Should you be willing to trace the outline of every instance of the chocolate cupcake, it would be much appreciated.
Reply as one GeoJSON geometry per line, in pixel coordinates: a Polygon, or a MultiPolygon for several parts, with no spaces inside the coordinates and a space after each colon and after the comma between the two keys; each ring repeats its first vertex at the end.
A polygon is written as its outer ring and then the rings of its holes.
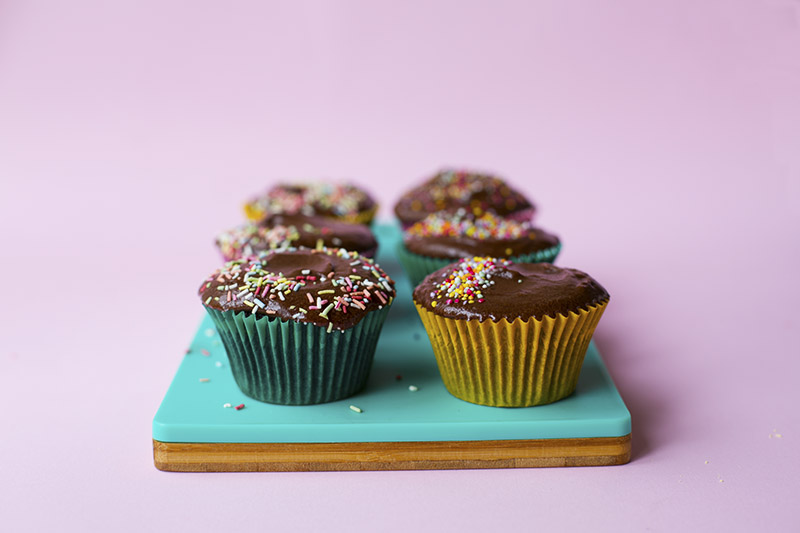
{"type": "Polygon", "coordinates": [[[380,330],[395,296],[394,282],[372,260],[342,249],[289,249],[262,254],[259,258],[242,259],[230,262],[207,278],[199,290],[201,301],[214,322],[227,352],[235,381],[244,394],[261,401],[286,405],[316,404],[338,400],[359,392],[366,384],[380,330]]]}
{"type": "Polygon", "coordinates": [[[267,217],[256,224],[246,224],[220,234],[216,239],[216,243],[225,261],[230,261],[272,250],[289,247],[299,247],[316,248],[321,247],[342,248],[370,258],[374,257],[378,243],[368,226],[343,222],[319,216],[275,214],[267,217]]]}
{"type": "Polygon", "coordinates": [[[553,262],[560,251],[561,245],[558,237],[544,230],[532,226],[530,222],[501,217],[489,211],[477,216],[463,209],[453,212],[444,211],[433,213],[405,230],[403,241],[398,244],[397,254],[413,285],[417,284],[427,275],[461,258],[477,256],[503,257],[516,262],[553,262]]]}
{"type": "Polygon", "coordinates": [[[575,269],[561,268],[545,263],[532,264],[482,257],[472,257],[429,274],[414,290],[413,299],[430,339],[445,386],[451,394],[466,401],[489,406],[520,407],[547,404],[568,396],[575,390],[585,354],[596,326],[609,300],[608,292],[588,275],[575,269]]]}
{"type": "Polygon", "coordinates": [[[447,170],[440,172],[422,184],[404,194],[395,206],[395,213],[405,228],[421,220],[432,212],[464,208],[473,214],[479,216],[489,210],[499,215],[524,220],[530,219],[535,211],[534,205],[520,193],[509,186],[500,178],[486,174],[463,171],[447,170]]]}
{"type": "Polygon", "coordinates": [[[259,221],[272,214],[285,214],[289,215],[300,214],[312,216],[317,215],[352,223],[370,224],[377,210],[377,205],[373,199],[366,191],[352,184],[317,183],[280,184],[270,189],[263,195],[253,199],[244,206],[245,214],[250,221],[259,221]]]}

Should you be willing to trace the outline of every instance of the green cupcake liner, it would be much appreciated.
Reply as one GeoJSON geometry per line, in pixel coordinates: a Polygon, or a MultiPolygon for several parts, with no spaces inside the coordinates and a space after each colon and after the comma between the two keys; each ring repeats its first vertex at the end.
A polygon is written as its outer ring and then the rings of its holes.
{"type": "MultiPolygon", "coordinates": [[[[410,252],[401,240],[396,247],[396,254],[409,278],[413,287],[417,285],[428,275],[450,264],[458,261],[458,258],[434,258],[421,255],[410,252]]],[[[561,243],[552,247],[527,254],[507,257],[510,261],[524,263],[553,263],[560,251],[561,247],[561,243]]]]}
{"type": "Polygon", "coordinates": [[[283,321],[275,317],[257,316],[249,313],[206,309],[215,324],[227,353],[235,381],[244,394],[259,401],[285,405],[306,405],[330,402],[351,396],[362,390],[366,384],[379,335],[390,306],[386,305],[382,309],[370,312],[355,326],[344,331],[332,330],[329,334],[325,328],[306,323],[283,321]]]}

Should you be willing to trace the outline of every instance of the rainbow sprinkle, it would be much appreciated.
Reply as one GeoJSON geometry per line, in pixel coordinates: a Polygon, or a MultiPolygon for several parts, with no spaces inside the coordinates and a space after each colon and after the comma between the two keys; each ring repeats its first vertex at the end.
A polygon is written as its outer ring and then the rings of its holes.
{"type": "Polygon", "coordinates": [[[462,208],[454,212],[436,212],[429,215],[423,220],[412,225],[405,233],[410,236],[427,237],[452,237],[465,236],[480,240],[494,239],[499,240],[511,240],[521,238],[531,233],[532,227],[528,221],[520,222],[498,216],[491,212],[487,212],[477,217],[462,208]]]}
{"type": "Polygon", "coordinates": [[[462,259],[451,272],[448,277],[441,282],[431,294],[431,307],[436,307],[437,303],[442,301],[447,305],[454,304],[468,304],[481,303],[485,300],[483,291],[493,285],[492,277],[513,263],[509,260],[475,256],[475,257],[462,259]]]}

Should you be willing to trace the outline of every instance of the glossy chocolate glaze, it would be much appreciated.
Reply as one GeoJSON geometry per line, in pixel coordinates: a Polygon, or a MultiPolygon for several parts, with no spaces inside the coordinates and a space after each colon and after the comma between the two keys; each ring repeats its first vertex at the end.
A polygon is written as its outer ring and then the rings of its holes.
{"type": "Polygon", "coordinates": [[[366,257],[374,257],[378,244],[369,227],[361,224],[353,224],[319,216],[275,214],[268,217],[258,223],[238,227],[220,234],[216,239],[216,243],[226,261],[233,260],[286,246],[315,248],[321,243],[323,247],[340,248],[358,252],[366,257]]]}
{"type": "Polygon", "coordinates": [[[429,214],[436,211],[456,209],[463,206],[478,216],[489,209],[502,216],[527,210],[533,211],[534,205],[520,193],[509,186],[502,180],[490,175],[458,171],[446,170],[439,173],[427,181],[404,194],[395,206],[395,213],[404,225],[408,225],[423,219],[429,214]]]}
{"type": "Polygon", "coordinates": [[[524,236],[516,239],[497,239],[493,238],[479,239],[465,235],[453,236],[420,236],[408,235],[404,236],[404,243],[407,249],[413,253],[429,257],[458,259],[464,257],[480,256],[503,257],[517,256],[551,248],[559,244],[558,237],[539,228],[530,228],[524,236]]]}
{"type": "Polygon", "coordinates": [[[532,317],[537,319],[580,310],[608,301],[610,296],[602,286],[588,275],[578,270],[558,267],[545,263],[530,264],[526,263],[513,263],[505,267],[499,267],[491,277],[492,285],[483,289],[484,301],[472,303],[447,303],[446,299],[436,299],[436,305],[432,307],[433,294],[441,282],[446,279],[456,267],[455,262],[427,276],[415,289],[413,294],[414,302],[435,314],[449,318],[484,321],[488,319],[494,321],[505,318],[511,321],[517,318],[527,320],[532,317]]]}
{"type": "Polygon", "coordinates": [[[395,295],[394,282],[371,260],[341,249],[326,249],[316,250],[301,248],[263,254],[260,259],[244,259],[230,262],[207,278],[200,287],[198,292],[204,305],[215,310],[253,313],[342,330],[355,326],[368,313],[391,303],[395,295]]]}
{"type": "Polygon", "coordinates": [[[270,228],[278,225],[295,227],[299,237],[291,244],[298,246],[313,248],[317,246],[320,239],[324,247],[343,248],[350,251],[355,251],[367,257],[373,257],[378,246],[377,240],[368,226],[361,224],[350,223],[320,216],[310,216],[298,214],[274,214],[259,222],[259,226],[270,228]]]}

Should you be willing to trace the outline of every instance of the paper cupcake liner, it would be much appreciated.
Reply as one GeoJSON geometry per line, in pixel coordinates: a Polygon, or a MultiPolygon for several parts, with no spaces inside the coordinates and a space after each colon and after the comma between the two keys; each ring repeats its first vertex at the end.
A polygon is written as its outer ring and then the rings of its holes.
{"type": "MultiPolygon", "coordinates": [[[[412,286],[416,286],[428,275],[452,263],[458,262],[459,258],[434,258],[421,255],[410,252],[401,240],[396,247],[396,254],[411,282],[412,286]]],[[[514,262],[525,263],[553,263],[559,253],[562,245],[559,243],[552,247],[527,254],[515,255],[517,256],[504,257],[514,262]]]]}
{"type": "Polygon", "coordinates": [[[574,392],[586,352],[593,333],[608,302],[554,318],[547,316],[540,320],[532,318],[527,321],[517,319],[510,322],[504,319],[499,322],[455,319],[441,317],[415,303],[431,342],[443,382],[450,393],[460,399],[482,405],[504,407],[524,407],[551,403],[564,398],[574,392]]]}
{"type": "Polygon", "coordinates": [[[378,338],[390,306],[386,305],[382,309],[370,312],[355,326],[344,331],[332,330],[329,334],[324,327],[292,321],[283,321],[275,317],[255,316],[249,313],[206,309],[215,324],[227,353],[235,381],[245,395],[263,402],[286,405],[306,405],[330,402],[352,396],[364,388],[369,374],[378,338]]]}
{"type": "Polygon", "coordinates": [[[372,222],[376,213],[377,213],[378,206],[376,205],[371,208],[354,214],[345,215],[341,217],[341,220],[347,222],[360,224],[365,225],[370,225],[372,222]]]}

